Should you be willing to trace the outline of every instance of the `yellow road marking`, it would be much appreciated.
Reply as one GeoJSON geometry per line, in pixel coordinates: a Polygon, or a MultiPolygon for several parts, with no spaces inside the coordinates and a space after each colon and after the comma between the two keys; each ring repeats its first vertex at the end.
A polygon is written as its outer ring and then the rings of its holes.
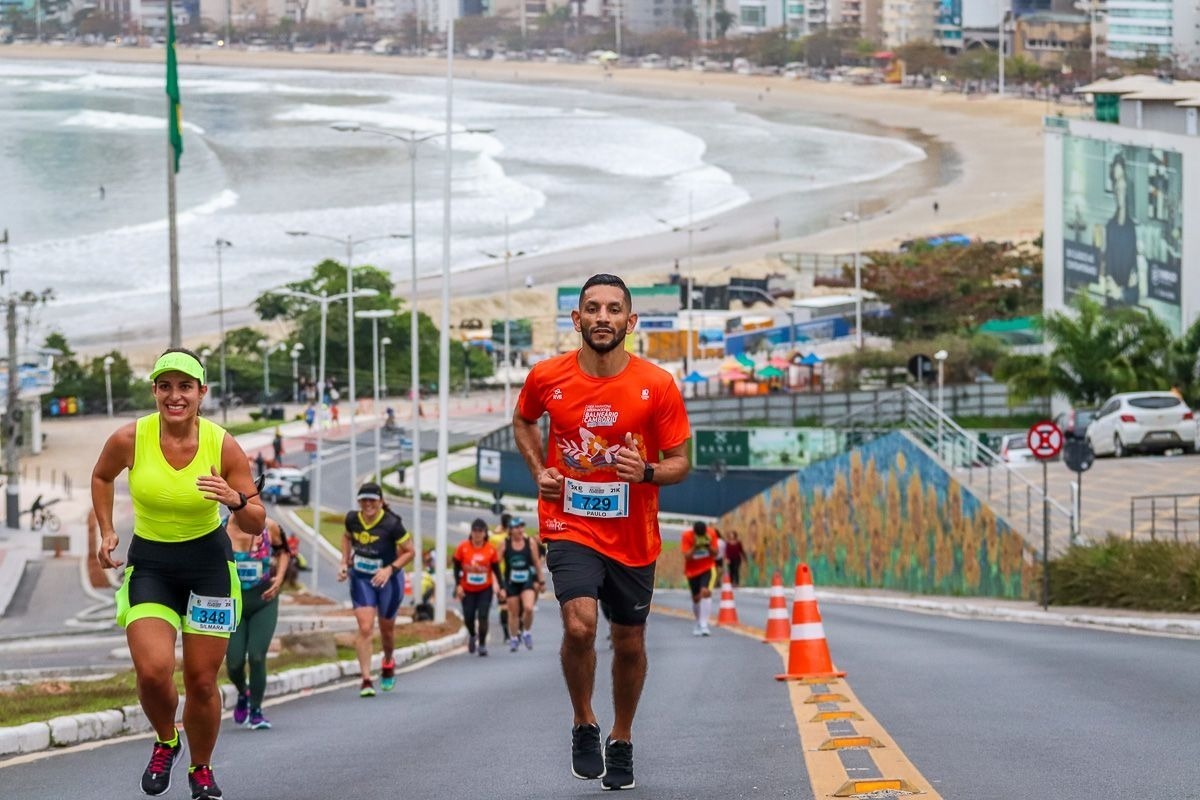
{"type": "MultiPolygon", "coordinates": [[[[814,797],[818,799],[892,789],[920,794],[923,800],[942,800],[941,796],[903,753],[894,740],[858,699],[850,687],[847,678],[830,680],[819,684],[788,681],[786,685],[801,741],[801,748],[814,797]],[[827,685],[837,683],[838,695],[844,698],[836,711],[823,713],[851,713],[859,716],[853,727],[856,736],[877,742],[880,746],[871,748],[869,752],[882,777],[878,779],[852,780],[846,771],[837,749],[820,749],[831,737],[826,721],[820,713],[813,717],[811,708],[815,685],[827,685]],[[836,794],[848,787],[852,790],[849,794],[836,794]]],[[[742,625],[722,627],[741,635],[761,640],[764,634],[763,629],[742,625]]],[[[693,619],[691,612],[656,605],[652,609],[657,613],[682,619],[693,619]]],[[[772,643],[786,668],[789,643],[772,643]]]]}

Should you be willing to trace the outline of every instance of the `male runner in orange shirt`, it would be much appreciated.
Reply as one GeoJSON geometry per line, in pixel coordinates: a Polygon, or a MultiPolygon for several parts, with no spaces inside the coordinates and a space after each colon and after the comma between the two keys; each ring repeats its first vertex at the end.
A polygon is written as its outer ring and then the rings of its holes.
{"type": "Polygon", "coordinates": [[[666,371],[624,350],[624,339],[637,325],[629,291],[620,277],[599,273],[585,283],[572,318],[584,345],[578,350],[535,364],[520,394],[513,419],[516,442],[539,488],[539,533],[548,544],[547,563],[561,607],[564,631],[560,657],[574,713],[572,737],[572,774],[581,779],[603,778],[604,789],[633,788],[631,728],[647,670],[644,630],[652,595],[655,563],[661,549],[658,520],[658,486],[682,482],[690,468],[686,447],[691,432],[680,390],[666,371]],[[606,607],[612,621],[614,722],[604,748],[591,702],[596,661],[597,600],[606,607]],[[537,420],[546,412],[550,417],[550,446],[544,446],[537,420]]]}
{"type": "Polygon", "coordinates": [[[684,533],[681,539],[680,548],[684,561],[684,573],[688,580],[693,602],[693,611],[696,622],[693,632],[693,636],[710,636],[709,623],[712,591],[717,581],[716,557],[719,545],[714,529],[710,529],[703,521],[697,521],[691,530],[684,533]]]}

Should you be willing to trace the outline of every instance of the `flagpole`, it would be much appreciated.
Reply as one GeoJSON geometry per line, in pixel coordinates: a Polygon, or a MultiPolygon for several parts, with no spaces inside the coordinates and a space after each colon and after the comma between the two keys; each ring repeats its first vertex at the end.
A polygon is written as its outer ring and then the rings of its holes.
{"type": "MultiPolygon", "coordinates": [[[[175,155],[173,146],[168,136],[167,147],[167,185],[168,207],[169,252],[170,310],[170,347],[182,347],[180,311],[181,313],[177,243],[176,207],[175,155]]],[[[168,98],[168,114],[174,114],[172,100],[168,98]]]]}
{"type": "Polygon", "coordinates": [[[175,174],[178,169],[180,157],[183,149],[176,55],[176,36],[173,18],[173,0],[166,0],[167,35],[166,54],[167,134],[167,183],[168,205],[169,261],[170,348],[182,346],[176,214],[176,188],[175,174]]]}

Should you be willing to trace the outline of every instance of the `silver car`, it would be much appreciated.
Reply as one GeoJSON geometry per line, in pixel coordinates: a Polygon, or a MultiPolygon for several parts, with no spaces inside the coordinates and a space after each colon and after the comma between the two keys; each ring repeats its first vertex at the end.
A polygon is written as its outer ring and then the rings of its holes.
{"type": "Polygon", "coordinates": [[[1173,393],[1156,391],[1117,394],[1104,403],[1088,426],[1086,436],[1095,454],[1121,457],[1134,452],[1161,452],[1180,448],[1187,454],[1196,450],[1197,428],[1193,413],[1184,401],[1173,393]]]}

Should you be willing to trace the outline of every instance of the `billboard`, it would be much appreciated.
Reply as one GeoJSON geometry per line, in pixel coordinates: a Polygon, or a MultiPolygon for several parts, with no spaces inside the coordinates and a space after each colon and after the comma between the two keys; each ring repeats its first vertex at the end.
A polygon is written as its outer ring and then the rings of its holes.
{"type": "Polygon", "coordinates": [[[1063,139],[1063,260],[1064,300],[1068,305],[1081,293],[1109,307],[1139,307],[1155,314],[1177,335],[1181,329],[1182,187],[1182,157],[1178,152],[1065,135],[1063,139]]]}
{"type": "Polygon", "coordinates": [[[693,433],[693,465],[700,468],[712,467],[719,461],[727,468],[772,469],[790,470],[834,456],[845,450],[845,436],[836,430],[819,428],[740,428],[736,429],[696,429],[693,433]]]}

